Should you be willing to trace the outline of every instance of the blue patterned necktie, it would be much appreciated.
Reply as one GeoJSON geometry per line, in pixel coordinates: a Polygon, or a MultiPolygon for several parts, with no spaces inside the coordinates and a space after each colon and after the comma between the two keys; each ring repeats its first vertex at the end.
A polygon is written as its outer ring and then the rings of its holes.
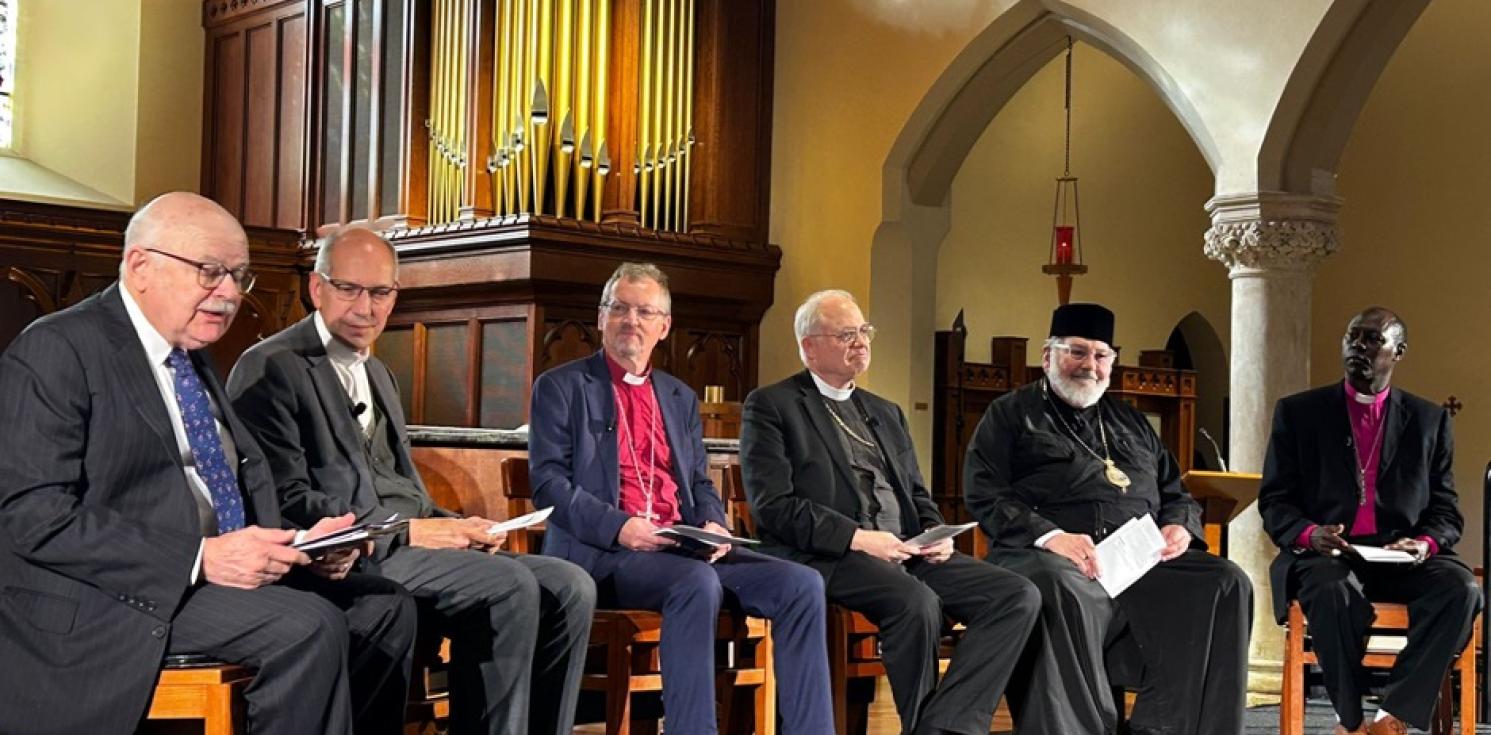
{"type": "Polygon", "coordinates": [[[166,364],[173,369],[175,393],[189,446],[195,461],[196,470],[209,489],[215,510],[219,533],[227,533],[244,528],[244,510],[236,479],[227,463],[207,393],[186,352],[179,348],[172,350],[166,364]]]}

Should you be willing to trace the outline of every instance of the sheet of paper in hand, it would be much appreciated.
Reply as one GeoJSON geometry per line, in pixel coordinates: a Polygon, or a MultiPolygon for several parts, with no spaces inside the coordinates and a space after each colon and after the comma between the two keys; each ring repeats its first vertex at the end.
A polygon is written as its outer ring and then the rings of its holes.
{"type": "Polygon", "coordinates": [[[293,548],[306,553],[316,559],[338,550],[361,545],[364,541],[373,540],[396,533],[408,527],[409,519],[401,519],[378,523],[357,524],[314,539],[308,539],[293,545],[293,548]]]}
{"type": "Polygon", "coordinates": [[[1404,551],[1364,545],[1354,544],[1350,547],[1365,561],[1379,563],[1402,563],[1411,564],[1417,561],[1414,555],[1404,551]]]}
{"type": "Polygon", "coordinates": [[[488,534],[497,534],[530,527],[543,522],[552,514],[553,510],[551,506],[514,518],[494,524],[487,529],[488,534]]]}
{"type": "Polygon", "coordinates": [[[1152,517],[1147,514],[1132,519],[1095,546],[1100,573],[1098,580],[1111,597],[1115,598],[1159,563],[1165,542],[1152,517]]]}
{"type": "Polygon", "coordinates": [[[732,535],[714,533],[692,526],[680,524],[662,528],[654,532],[655,535],[684,542],[690,541],[705,544],[712,547],[724,545],[756,545],[761,543],[754,539],[736,537],[732,535]]]}
{"type": "Polygon", "coordinates": [[[904,542],[907,546],[922,548],[933,545],[947,539],[953,538],[977,526],[977,521],[963,524],[951,525],[941,524],[927,529],[904,542]]]}

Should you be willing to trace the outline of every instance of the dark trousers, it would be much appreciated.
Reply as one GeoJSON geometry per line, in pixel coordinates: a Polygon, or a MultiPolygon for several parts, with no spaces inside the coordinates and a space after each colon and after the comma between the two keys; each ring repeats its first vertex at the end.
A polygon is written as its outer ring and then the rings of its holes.
{"type": "Polygon", "coordinates": [[[990,552],[990,560],[1031,580],[1040,591],[1040,623],[1024,652],[1010,698],[1018,733],[1115,733],[1117,713],[1109,678],[1111,670],[1123,684],[1137,684],[1139,695],[1130,723],[1131,732],[1179,735],[1241,734],[1246,682],[1247,650],[1252,618],[1252,585],[1244,573],[1231,562],[1196,550],[1157,566],[1115,599],[1110,597],[1096,581],[1087,579],[1068,559],[1040,549],[995,549],[990,552]]]}
{"type": "Polygon", "coordinates": [[[407,587],[421,603],[422,613],[433,613],[435,629],[451,639],[451,732],[460,735],[480,733],[554,735],[571,733],[595,602],[595,585],[582,568],[563,560],[542,556],[460,550],[402,547],[380,562],[381,573],[407,587]]]}
{"type": "Polygon", "coordinates": [[[674,552],[613,551],[604,555],[594,571],[603,604],[662,612],[660,652],[666,730],[685,735],[711,735],[717,732],[715,701],[715,641],[718,615],[726,593],[748,614],[770,620],[779,706],[784,734],[826,735],[833,732],[825,637],[826,615],[822,579],[813,569],[737,547],[713,564],[674,552]]]}
{"type": "Polygon", "coordinates": [[[205,585],[191,592],[173,619],[168,653],[200,653],[258,669],[245,691],[249,731],[255,732],[316,735],[339,735],[401,732],[416,628],[415,601],[394,582],[356,573],[341,581],[327,581],[297,569],[281,583],[251,590],[205,585]]]}
{"type": "Polygon", "coordinates": [[[1481,609],[1481,596],[1472,574],[1457,558],[1432,557],[1421,565],[1371,564],[1347,557],[1327,557],[1308,553],[1296,560],[1291,570],[1291,591],[1295,592],[1305,615],[1328,692],[1342,724],[1353,730],[1362,720],[1361,696],[1366,690],[1366,673],[1361,664],[1373,615],[1370,601],[1406,603],[1409,611],[1408,641],[1390,672],[1381,707],[1416,728],[1427,729],[1442,680],[1453,659],[1464,646],[1472,630],[1474,617],[1481,609]]]}
{"type": "Polygon", "coordinates": [[[836,564],[826,586],[828,600],[863,614],[879,628],[882,655],[904,733],[988,733],[997,703],[1012,673],[1019,654],[1035,622],[1040,599],[1034,587],[1020,576],[960,553],[937,565],[917,558],[902,564],[894,564],[851,550],[836,564]],[[945,615],[967,626],[940,685],[937,678],[937,654],[945,615]]]}

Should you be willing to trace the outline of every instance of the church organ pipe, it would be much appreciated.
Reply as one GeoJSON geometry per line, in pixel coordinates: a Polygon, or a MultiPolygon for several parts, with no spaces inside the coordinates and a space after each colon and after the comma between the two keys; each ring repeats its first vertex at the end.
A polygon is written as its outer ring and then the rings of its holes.
{"type": "Polygon", "coordinates": [[[496,216],[541,215],[600,221],[614,146],[608,131],[613,106],[637,124],[635,139],[627,130],[625,169],[616,174],[635,176],[635,194],[625,188],[642,226],[662,230],[687,231],[693,125],[696,0],[622,0],[633,7],[628,38],[614,39],[613,0],[431,0],[430,91],[426,125],[430,144],[428,187],[429,223],[441,224],[489,207],[496,216]],[[615,90],[611,79],[612,49],[616,45],[637,59],[635,89],[615,90]],[[466,166],[473,165],[482,179],[473,194],[466,166]],[[491,51],[477,59],[476,43],[491,51]],[[491,114],[468,114],[478,104],[491,114]],[[479,35],[472,23],[484,18],[479,35]],[[470,86],[480,78],[481,90],[470,86]]]}

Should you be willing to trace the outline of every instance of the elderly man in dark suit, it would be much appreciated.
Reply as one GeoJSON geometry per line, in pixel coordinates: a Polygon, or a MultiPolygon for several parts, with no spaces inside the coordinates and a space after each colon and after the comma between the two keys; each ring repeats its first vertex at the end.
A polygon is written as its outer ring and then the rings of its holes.
{"type": "Polygon", "coordinates": [[[671,329],[671,300],[665,274],[650,264],[622,263],[604,287],[598,316],[603,351],[547,371],[534,384],[530,419],[530,471],[537,506],[555,508],[544,541],[544,553],[572,560],[593,574],[605,603],[663,612],[661,652],[665,725],[668,732],[708,735],[716,732],[714,643],[719,610],[727,595],[749,614],[771,619],[778,697],[784,733],[825,734],[833,731],[824,631],[826,619],[821,579],[807,568],[743,549],[723,545],[704,557],[684,552],[657,531],[682,523],[726,535],[723,501],[709,476],[696,395],[685,383],[649,365],[654,347],[671,329]]]}
{"type": "Polygon", "coordinates": [[[1342,340],[1345,380],[1281,399],[1276,408],[1258,501],[1265,527],[1281,551],[1270,569],[1276,616],[1285,619],[1290,599],[1298,599],[1307,620],[1328,690],[1340,722],[1337,734],[1400,735],[1408,723],[1427,730],[1443,676],[1469,636],[1482,600],[1470,569],[1452,550],[1464,527],[1453,482],[1453,443],[1449,413],[1442,407],[1390,385],[1394,368],[1407,351],[1406,324],[1391,310],[1373,306],[1351,319],[1342,340]],[[1364,721],[1361,698],[1367,681],[1360,665],[1373,615],[1370,601],[1406,603],[1409,607],[1408,641],[1389,675],[1381,705],[1371,723],[1364,721]],[[1405,551],[1413,561],[1406,564],[1365,562],[1354,548],[1359,544],[1405,551]]]}
{"type": "MultiPolygon", "coordinates": [[[[316,562],[290,546],[297,532],[284,530],[265,458],[232,409],[202,349],[222,337],[253,278],[245,233],[225,210],[194,194],[164,194],[140,210],[126,232],[120,282],[77,305],[34,322],[0,358],[0,424],[17,429],[0,444],[0,679],[0,733],[130,733],[144,716],[159,667],[167,653],[200,653],[258,669],[246,692],[248,725],[253,732],[336,734],[400,731],[415,622],[414,602],[395,583],[348,572],[356,552],[336,553],[316,562]]],[[[305,519],[312,536],[347,526],[352,517],[305,519]]]]}
{"type": "Polygon", "coordinates": [[[1015,574],[954,551],[952,538],[926,547],[910,547],[905,540],[944,521],[922,481],[905,417],[898,406],[855,385],[854,379],[868,369],[873,332],[850,293],[835,290],[813,293],[796,312],[795,330],[806,371],[752,392],[744,405],[741,449],[745,485],[766,551],[807,564],[824,576],[828,600],[862,613],[879,627],[885,665],[904,733],[987,733],[997,704],[1035,621],[1040,598],[1033,585],[1015,574]],[[940,684],[937,677],[937,654],[945,613],[968,627],[940,684]]]}
{"type": "Polygon", "coordinates": [[[323,515],[353,513],[362,521],[382,521],[395,516],[411,519],[408,532],[377,546],[367,569],[406,586],[427,609],[435,628],[451,637],[452,732],[457,733],[525,733],[559,735],[571,732],[595,599],[594,585],[582,569],[561,560],[499,551],[504,535],[491,533],[492,520],[460,516],[435,505],[413,464],[399,396],[391,371],[370,350],[384,329],[397,296],[397,253],[379,234],[360,226],[334,232],[321,245],[309,285],[315,313],[253,347],[237,363],[227,385],[237,410],[266,452],[286,518],[301,523],[323,515]]]}

